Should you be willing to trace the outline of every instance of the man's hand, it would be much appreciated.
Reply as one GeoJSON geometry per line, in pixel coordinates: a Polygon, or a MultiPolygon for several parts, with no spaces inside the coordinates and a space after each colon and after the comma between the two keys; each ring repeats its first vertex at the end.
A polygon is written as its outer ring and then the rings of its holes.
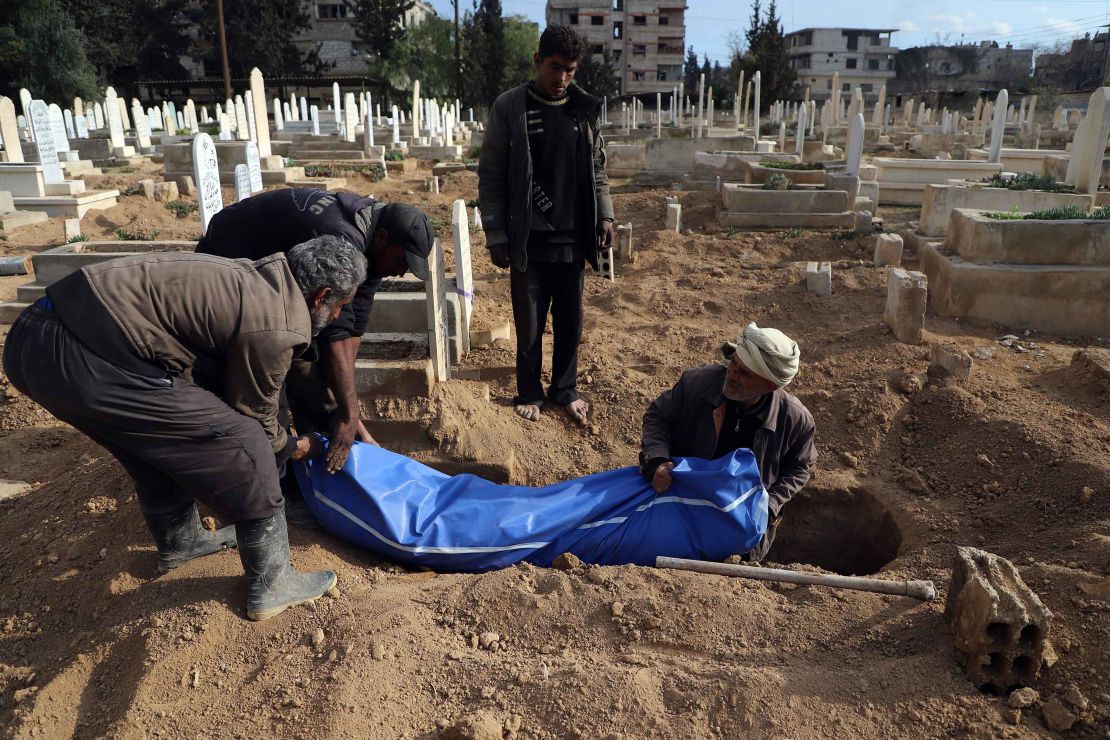
{"type": "Polygon", "coordinates": [[[612,246],[614,235],[613,221],[606,219],[598,221],[597,230],[597,246],[598,250],[605,250],[612,246]]]}
{"type": "Polygon", "coordinates": [[[304,435],[297,439],[295,448],[290,457],[296,461],[300,461],[317,457],[323,452],[323,446],[320,438],[316,435],[304,435]]]}
{"type": "Polygon", "coordinates": [[[333,474],[341,469],[345,464],[359,427],[360,422],[357,417],[352,420],[341,419],[337,421],[329,438],[329,449],[327,458],[329,474],[333,474]]]}
{"type": "Polygon", "coordinates": [[[654,491],[659,494],[665,493],[670,487],[673,481],[672,471],[675,465],[674,462],[668,461],[662,463],[657,467],[653,476],[651,484],[654,491]]]}
{"type": "Polygon", "coordinates": [[[511,262],[508,245],[507,243],[502,243],[498,244],[492,244],[487,246],[491,260],[496,267],[504,269],[510,268],[511,262]]]}

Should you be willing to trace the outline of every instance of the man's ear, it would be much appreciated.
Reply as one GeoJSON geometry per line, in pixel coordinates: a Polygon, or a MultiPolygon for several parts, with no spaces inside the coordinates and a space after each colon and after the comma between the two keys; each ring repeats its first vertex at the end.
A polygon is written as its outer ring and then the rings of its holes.
{"type": "Polygon", "coordinates": [[[322,287],[315,291],[308,299],[310,309],[315,310],[325,303],[327,299],[332,294],[332,289],[328,287],[322,287]]]}
{"type": "Polygon", "coordinates": [[[385,251],[389,244],[389,233],[387,229],[383,228],[378,228],[374,234],[372,241],[372,247],[374,252],[379,254],[385,251]]]}

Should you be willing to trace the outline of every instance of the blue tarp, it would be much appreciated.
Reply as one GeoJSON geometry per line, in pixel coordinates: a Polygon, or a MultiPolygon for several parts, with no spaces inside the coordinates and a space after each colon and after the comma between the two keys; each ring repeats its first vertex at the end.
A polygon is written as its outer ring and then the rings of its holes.
{"type": "Polygon", "coordinates": [[[587,563],[653,565],[658,555],[716,561],[752,549],[767,529],[767,499],[753,455],[745,448],[714,461],[693,458],[677,459],[672,488],[658,496],[635,467],[621,468],[539,488],[495,484],[472,475],[448,476],[411,459],[376,446],[356,442],[342,471],[328,475],[324,457],[296,465],[297,475],[311,511],[323,527],[335,535],[393,561],[443,571],[479,572],[504,567],[523,561],[547,567],[560,553],[571,552],[587,563]]]}

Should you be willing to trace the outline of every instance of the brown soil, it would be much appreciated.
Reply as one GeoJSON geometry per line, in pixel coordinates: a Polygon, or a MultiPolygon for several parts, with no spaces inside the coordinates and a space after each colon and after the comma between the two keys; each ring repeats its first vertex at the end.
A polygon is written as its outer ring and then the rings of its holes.
{"type": "MultiPolygon", "coordinates": [[[[581,377],[583,395],[594,407],[586,430],[549,408],[537,424],[522,421],[511,411],[513,344],[476,348],[462,365],[470,378],[441,386],[432,402],[376,400],[367,412],[378,420],[418,419],[452,458],[512,463],[515,482],[541,484],[635,463],[642,410],[685,369],[714,361],[717,347],[751,320],[783,329],[801,344],[804,366],[792,389],[816,415],[821,454],[812,483],[789,506],[773,556],[817,566],[879,570],[882,577],[933,579],[940,593],[932,604],[857,592],[770,584],[634,567],[545,570],[526,565],[480,576],[406,572],[318,532],[292,531],[294,564],[339,571],[340,593],[261,624],[244,620],[241,568],[234,553],[211,556],[161,577],[127,477],[107,454],[3,384],[0,396],[0,477],[36,483],[34,492],[0,503],[0,729],[11,737],[432,737],[531,738],[1029,736],[1046,734],[1038,704],[1015,727],[1004,718],[1005,698],[981,694],[958,670],[942,611],[955,546],[972,544],[1011,558],[1055,615],[1051,638],[1061,658],[1037,686],[1046,701],[1075,688],[1091,702],[1069,735],[1104,738],[1110,731],[1110,599],[1110,391],[1096,371],[1069,362],[1078,343],[1033,333],[1036,350],[1020,355],[995,343],[1000,329],[929,317],[927,338],[994,351],[964,384],[927,376],[927,349],[895,343],[881,323],[885,278],[870,265],[871,242],[830,233],[742,233],[715,227],[713,194],[682,193],[687,235],[661,230],[663,190],[615,195],[619,222],[633,222],[637,262],[619,265],[616,284],[588,277],[581,377]],[[803,289],[805,260],[834,262],[834,297],[820,300],[803,289]]],[[[350,189],[426,206],[448,245],[451,201],[477,197],[472,175],[451,175],[438,196],[422,192],[426,168],[410,179],[375,183],[349,178],[350,189]]],[[[195,216],[178,219],[162,205],[129,195],[114,209],[85,217],[92,237],[107,239],[116,227],[158,229],[163,239],[195,236],[195,216]]],[[[473,235],[480,321],[511,317],[507,276],[489,263],[480,232],[473,235]]],[[[25,254],[61,241],[61,221],[9,235],[3,250],[25,254]]],[[[886,214],[889,223],[911,217],[903,210],[886,214]]]]}

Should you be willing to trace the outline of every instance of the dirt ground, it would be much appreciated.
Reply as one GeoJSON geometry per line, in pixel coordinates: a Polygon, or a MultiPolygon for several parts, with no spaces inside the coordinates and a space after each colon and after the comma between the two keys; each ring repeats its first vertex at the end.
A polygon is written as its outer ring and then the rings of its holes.
{"type": "MultiPolygon", "coordinates": [[[[613,189],[618,221],[633,223],[636,263],[618,263],[616,283],[589,277],[580,370],[582,395],[593,405],[590,428],[581,429],[554,411],[529,424],[511,413],[513,342],[476,348],[462,364],[469,378],[442,385],[430,402],[380,399],[367,403],[366,416],[382,425],[401,416],[424,424],[441,449],[460,459],[511,463],[515,482],[539,485],[635,463],[643,410],[686,369],[715,361],[717,348],[749,321],[784,330],[802,347],[802,370],[791,388],[816,416],[821,457],[806,491],[789,504],[771,560],[935,581],[935,602],[633,567],[587,567],[563,571],[521,566],[483,575],[409,573],[317,531],[292,530],[294,564],[301,569],[331,568],[339,572],[339,592],[262,624],[246,621],[241,567],[235,553],[212,555],[161,577],[128,478],[108,454],[3,383],[0,387],[0,478],[32,482],[32,492],[0,502],[0,729],[5,737],[373,737],[377,738],[1030,737],[1048,734],[1039,703],[1007,719],[1006,698],[981,694],[958,669],[942,610],[956,545],[975,545],[1011,559],[1055,615],[1050,637],[1060,657],[1036,686],[1043,701],[1064,696],[1077,719],[1068,736],[1110,738],[1110,387],[1092,370],[1071,362],[1076,348],[1106,344],[1029,333],[1026,354],[998,345],[999,328],[930,316],[926,340],[991,351],[965,383],[928,376],[928,348],[897,344],[882,325],[885,275],[870,264],[872,240],[825,232],[746,232],[716,227],[714,193],[681,193],[687,234],[662,232],[663,191],[642,191],[619,181],[613,189]],[[834,262],[834,294],[822,300],[803,288],[805,260],[834,262]]],[[[197,237],[196,214],[179,218],[162,204],[128,195],[114,209],[88,214],[81,223],[88,237],[111,239],[120,228],[179,239],[197,237]]],[[[439,195],[422,192],[426,168],[410,179],[374,183],[349,177],[349,189],[425,206],[449,245],[451,201],[477,198],[477,178],[469,172],[446,177],[439,195]]],[[[474,234],[479,322],[510,318],[507,274],[489,263],[480,232],[474,234]]],[[[61,219],[4,236],[0,253],[31,253],[63,242],[61,219]]],[[[121,188],[160,170],[112,172],[89,182],[121,188]]],[[[888,229],[915,217],[904,209],[883,211],[888,229]]],[[[0,278],[0,298],[9,299],[24,278],[0,278]]]]}

